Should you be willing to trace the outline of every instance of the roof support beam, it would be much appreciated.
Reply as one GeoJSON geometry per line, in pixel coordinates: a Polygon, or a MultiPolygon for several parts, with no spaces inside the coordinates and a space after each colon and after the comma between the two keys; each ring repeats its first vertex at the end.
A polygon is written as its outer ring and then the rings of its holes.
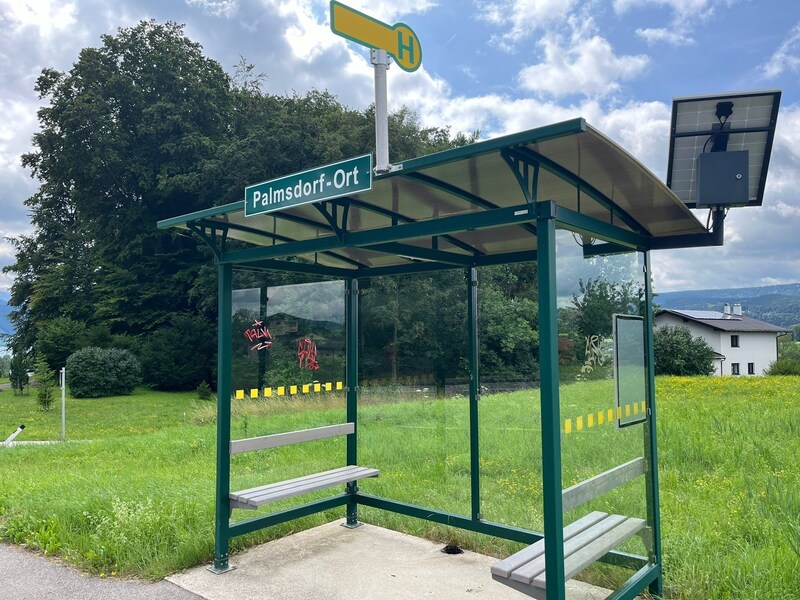
{"type": "Polygon", "coordinates": [[[443,217],[438,219],[401,224],[373,230],[345,233],[341,242],[333,236],[293,242],[267,247],[252,248],[236,251],[224,252],[220,258],[220,263],[243,263],[266,259],[328,251],[344,247],[361,247],[383,243],[444,234],[456,231],[476,230],[528,222],[535,218],[527,204],[472,213],[443,217]]]}
{"type": "Polygon", "coordinates": [[[399,256],[409,257],[426,261],[431,261],[445,263],[450,265],[469,266],[474,263],[474,256],[456,254],[451,252],[430,249],[412,245],[393,242],[364,246],[363,249],[373,251],[381,252],[399,256]]]}

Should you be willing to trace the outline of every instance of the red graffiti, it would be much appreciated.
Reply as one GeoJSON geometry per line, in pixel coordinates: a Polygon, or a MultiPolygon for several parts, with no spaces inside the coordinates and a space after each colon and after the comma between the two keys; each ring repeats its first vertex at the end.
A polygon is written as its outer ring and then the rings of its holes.
{"type": "Polygon", "coordinates": [[[244,333],[245,338],[251,343],[257,340],[264,340],[252,346],[250,350],[257,350],[268,349],[272,344],[272,335],[267,327],[263,327],[263,321],[255,321],[249,330],[248,328],[244,333]]]}
{"type": "Polygon", "coordinates": [[[297,354],[299,361],[299,366],[302,368],[307,368],[310,370],[317,370],[320,368],[316,359],[317,355],[317,348],[315,343],[309,338],[298,340],[298,347],[297,354]]]}

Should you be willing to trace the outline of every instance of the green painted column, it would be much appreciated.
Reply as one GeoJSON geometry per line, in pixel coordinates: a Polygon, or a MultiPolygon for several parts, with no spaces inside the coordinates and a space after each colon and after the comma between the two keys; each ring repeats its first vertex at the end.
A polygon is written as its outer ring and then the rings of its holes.
{"type": "MultiPolygon", "coordinates": [[[[650,256],[649,252],[645,252],[645,336],[645,346],[647,354],[647,362],[648,419],[644,428],[644,452],[648,467],[646,473],[646,484],[648,523],[652,527],[653,545],[651,558],[661,571],[661,547],[660,508],[657,453],[655,385],[654,368],[654,323],[652,289],[652,278],[650,256]]],[[[663,597],[663,578],[661,573],[658,578],[650,584],[649,591],[659,597],[663,597]]]]}
{"type": "Polygon", "coordinates": [[[537,203],[537,236],[539,327],[540,344],[542,463],[543,499],[547,593],[548,600],[565,600],[563,538],[562,489],[558,347],[558,324],[556,282],[556,221],[557,205],[549,201],[537,203]]]}
{"type": "Polygon", "coordinates": [[[215,511],[215,544],[214,563],[209,569],[214,572],[221,573],[229,570],[229,546],[230,534],[229,530],[230,512],[230,458],[231,402],[232,306],[232,264],[220,264],[218,268],[218,341],[217,410],[216,498],[215,511]]]}
{"type": "MultiPolygon", "coordinates": [[[[359,287],[357,278],[346,279],[345,289],[346,335],[346,402],[347,422],[354,423],[354,433],[347,436],[347,465],[357,465],[357,450],[358,428],[357,420],[358,412],[358,351],[359,329],[359,305],[358,301],[359,287]]],[[[357,502],[350,500],[347,505],[346,527],[356,527],[360,525],[357,516],[357,502]]],[[[357,482],[349,482],[347,486],[347,493],[354,494],[358,491],[357,482]]]]}
{"type": "Polygon", "coordinates": [[[470,376],[469,390],[470,398],[469,418],[470,430],[470,457],[471,503],[471,516],[473,520],[480,520],[482,516],[480,510],[480,458],[479,435],[479,406],[480,394],[479,361],[478,314],[478,276],[476,267],[470,267],[466,272],[468,287],[467,291],[468,313],[468,333],[470,376]]]}

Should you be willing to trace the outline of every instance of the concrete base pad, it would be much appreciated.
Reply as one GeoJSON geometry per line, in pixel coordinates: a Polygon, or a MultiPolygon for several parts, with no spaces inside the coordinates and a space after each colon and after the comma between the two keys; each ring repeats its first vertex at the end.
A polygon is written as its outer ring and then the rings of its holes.
{"type": "MultiPolygon", "coordinates": [[[[451,555],[441,552],[443,544],[369,525],[350,530],[340,526],[341,520],[263,544],[231,557],[230,562],[235,570],[217,576],[202,566],[167,578],[170,582],[209,600],[243,600],[254,598],[289,600],[386,600],[431,598],[452,600],[463,599],[521,600],[528,597],[492,579],[489,568],[499,559],[466,551],[462,554],[451,555]]],[[[570,600],[599,600],[608,596],[610,591],[570,580],[567,595],[570,600]]]]}

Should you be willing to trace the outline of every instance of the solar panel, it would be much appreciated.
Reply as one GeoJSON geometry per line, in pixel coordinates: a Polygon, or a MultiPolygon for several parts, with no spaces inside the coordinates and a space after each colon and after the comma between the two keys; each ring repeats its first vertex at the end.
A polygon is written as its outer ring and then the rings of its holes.
{"type": "Polygon", "coordinates": [[[673,100],[667,184],[689,208],[698,208],[698,158],[702,153],[717,152],[747,151],[748,158],[746,200],[726,204],[731,205],[761,206],[781,94],[778,90],[743,92],[706,96],[681,97],[673,100]],[[730,116],[720,116],[728,112],[726,108],[730,109],[730,116]]]}

